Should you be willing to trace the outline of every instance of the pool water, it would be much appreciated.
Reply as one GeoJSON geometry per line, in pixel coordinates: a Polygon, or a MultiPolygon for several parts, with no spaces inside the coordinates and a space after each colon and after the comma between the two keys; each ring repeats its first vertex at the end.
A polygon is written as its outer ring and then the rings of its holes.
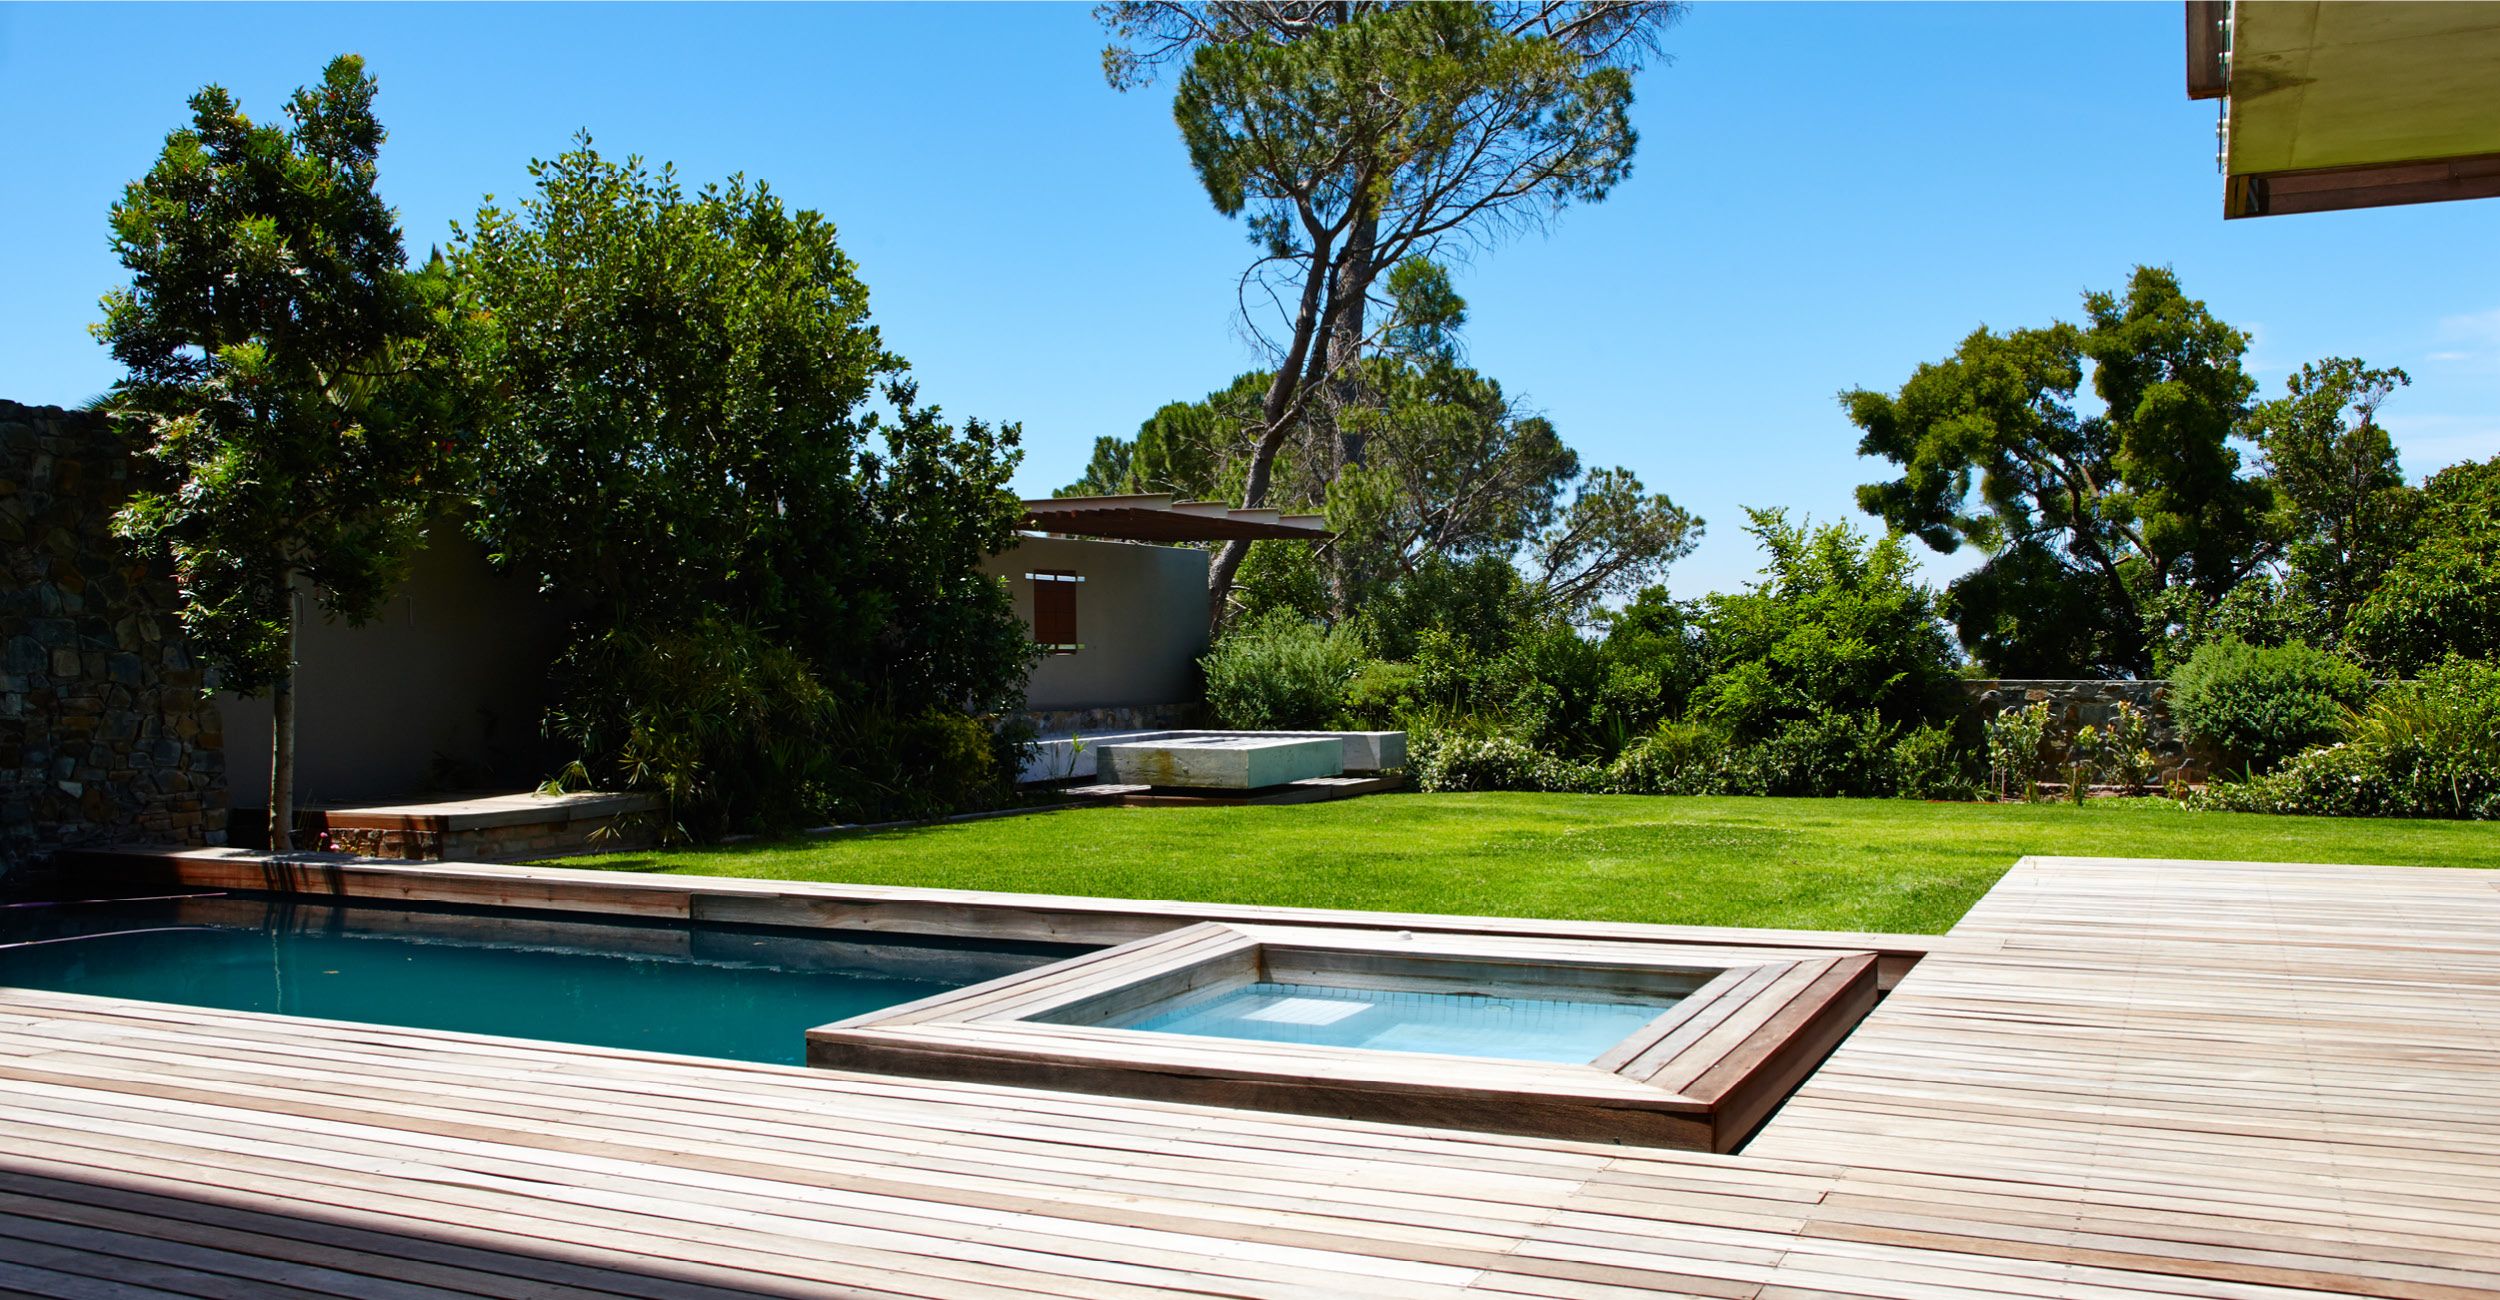
{"type": "Polygon", "coordinates": [[[1506,998],[1460,994],[1385,991],[1261,982],[1130,1025],[1135,1030],[1322,1046],[1586,1064],[1672,1007],[1673,999],[1640,1004],[1506,998]]]}
{"type": "Polygon", "coordinates": [[[212,895],[165,899],[28,903],[0,905],[0,985],[56,991],[784,1064],[804,1063],[804,1030],[1064,958],[1085,948],[1033,943],[977,944],[931,937],[846,934],[604,918],[513,909],[344,906],[280,896],[212,895]]]}

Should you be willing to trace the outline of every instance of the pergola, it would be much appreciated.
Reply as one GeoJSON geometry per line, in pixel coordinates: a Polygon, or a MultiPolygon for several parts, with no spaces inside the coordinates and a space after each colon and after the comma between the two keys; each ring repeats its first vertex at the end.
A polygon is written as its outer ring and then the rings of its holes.
{"type": "Polygon", "coordinates": [[[2223,100],[2222,155],[2226,180],[2225,217],[2237,218],[2500,196],[2500,4],[2482,0],[2323,0],[2188,0],[2186,44],[2188,96],[2223,100]]]}
{"type": "Polygon", "coordinates": [[[1166,543],[1243,539],[1321,540],[1333,536],[1324,526],[1324,516],[1313,514],[1286,515],[1271,509],[1234,509],[1220,502],[1184,502],[1167,493],[1025,500],[1021,529],[1117,540],[1166,543]]]}

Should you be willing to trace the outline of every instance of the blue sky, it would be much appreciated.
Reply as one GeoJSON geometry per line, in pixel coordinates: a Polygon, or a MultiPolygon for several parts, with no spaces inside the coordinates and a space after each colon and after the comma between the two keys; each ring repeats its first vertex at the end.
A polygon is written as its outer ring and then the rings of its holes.
{"type": "MultiPolygon", "coordinates": [[[[2184,99],[2177,4],[1705,4],[1670,39],[1674,62],[1642,74],[1634,176],[1610,198],[1464,267],[1473,362],[1545,410],[1589,464],[1622,464],[1710,520],[1708,541],[1673,577],[1680,595],[1739,585],[1757,565],[1739,507],[1758,504],[1853,518],[1852,488],[1886,468],[1860,459],[1832,395],[1852,385],[1892,387],[1982,322],[2005,329],[2075,315],[2083,289],[2118,286],[2137,262],[2167,263],[2224,318],[2255,332],[2251,363],[2271,396],[2301,360],[2354,354],[2415,376],[2385,414],[2413,474],[2500,452],[2500,201],[2222,222],[2211,105],[2184,99]]],[[[1251,249],[1206,203],[1173,132],[1163,91],[1112,93],[1097,70],[1102,36],[1084,5],[185,6],[0,4],[0,398],[73,404],[106,388],[116,371],[83,329],[121,272],[106,246],[104,215],[122,184],[144,172],[193,89],[216,80],[262,117],[342,50],[364,54],[381,85],[384,187],[418,256],[487,195],[524,190],[527,165],[588,128],[603,151],[671,161],[693,182],[742,172],[831,217],[862,267],[882,329],[949,414],[1023,422],[1029,456],[1018,487],[1038,495],[1075,477],[1099,433],[1126,433],[1163,401],[1202,395],[1253,363],[1232,327],[1230,285],[1251,249]]]]}

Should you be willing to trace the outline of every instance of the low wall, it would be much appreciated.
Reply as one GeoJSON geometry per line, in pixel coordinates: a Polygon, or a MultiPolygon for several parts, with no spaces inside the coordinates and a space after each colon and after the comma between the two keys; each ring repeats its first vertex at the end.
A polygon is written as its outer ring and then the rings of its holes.
{"type": "Polygon", "coordinates": [[[184,647],[174,582],[164,566],[144,560],[111,532],[111,519],[129,494],[133,470],[130,449],[108,421],[94,414],[0,402],[0,877],[58,848],[142,840],[222,844],[226,817],[220,714],[202,694],[204,675],[184,647]]]}
{"type": "MultiPolygon", "coordinates": [[[[553,775],[567,754],[541,734],[541,718],[553,698],[548,669],[566,640],[564,613],[521,575],[494,573],[481,545],[449,528],[436,528],[414,557],[408,579],[361,629],[313,615],[302,620],[298,643],[296,791],[299,807],[396,799],[425,791],[528,788],[553,775]]],[[[271,756],[271,701],[221,694],[229,773],[235,804],[265,819],[271,756]]]]}
{"type": "Polygon", "coordinates": [[[2118,703],[2128,703],[2143,711],[2148,721],[2148,744],[2156,759],[2152,783],[2163,784],[2175,779],[2193,783],[2205,782],[2216,758],[2199,747],[2189,745],[2168,708],[2170,682],[2161,680],[1994,679],[1964,681],[1974,714],[1984,721],[2003,711],[2045,701],[2051,705],[2053,735],[2063,742],[2085,724],[2100,728],[2114,718],[2118,703]]]}

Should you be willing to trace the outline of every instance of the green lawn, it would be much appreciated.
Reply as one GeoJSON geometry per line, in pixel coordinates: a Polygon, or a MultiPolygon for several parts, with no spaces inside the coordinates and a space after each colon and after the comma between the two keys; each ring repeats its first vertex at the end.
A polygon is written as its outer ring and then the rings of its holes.
{"type": "Polygon", "coordinates": [[[2048,854],[2483,867],[2500,860],[2500,823],[2347,820],[2188,812],[2158,800],[2097,801],[2087,807],[1924,803],[1877,800],[1398,794],[1295,807],[1097,809],[822,838],[564,860],[560,865],[745,877],[1235,903],[1649,922],[1942,933],[2021,855],[2048,854]]]}

